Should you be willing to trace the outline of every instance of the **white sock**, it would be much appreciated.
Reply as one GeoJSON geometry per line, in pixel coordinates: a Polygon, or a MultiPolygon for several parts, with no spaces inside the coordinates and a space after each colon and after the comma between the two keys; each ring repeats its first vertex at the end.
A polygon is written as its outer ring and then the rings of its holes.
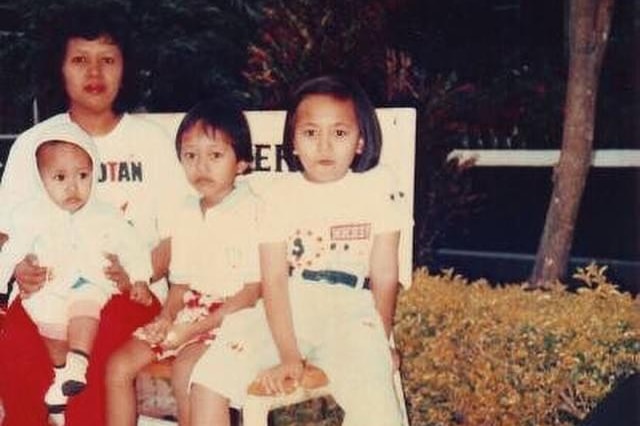
{"type": "Polygon", "coordinates": [[[67,396],[62,393],[62,386],[64,379],[64,372],[66,368],[66,365],[54,367],[54,379],[45,396],[45,403],[50,414],[63,414],[67,403],[67,396]]]}
{"type": "Polygon", "coordinates": [[[74,396],[83,390],[86,385],[86,373],[88,366],[88,355],[80,351],[72,350],[67,354],[67,360],[63,375],[62,389],[62,393],[67,396],[74,396]]]}

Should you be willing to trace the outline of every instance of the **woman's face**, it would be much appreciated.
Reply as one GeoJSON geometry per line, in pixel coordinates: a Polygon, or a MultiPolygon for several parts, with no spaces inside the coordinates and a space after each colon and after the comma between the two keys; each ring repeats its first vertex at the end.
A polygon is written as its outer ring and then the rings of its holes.
{"type": "Polygon", "coordinates": [[[96,113],[101,113],[107,111],[112,111],[113,104],[118,94],[121,85],[123,73],[123,59],[121,49],[107,37],[101,37],[94,40],[90,40],[82,38],[72,38],[68,40],[62,66],[62,73],[65,86],[65,91],[69,100],[70,111],[96,113]]]}

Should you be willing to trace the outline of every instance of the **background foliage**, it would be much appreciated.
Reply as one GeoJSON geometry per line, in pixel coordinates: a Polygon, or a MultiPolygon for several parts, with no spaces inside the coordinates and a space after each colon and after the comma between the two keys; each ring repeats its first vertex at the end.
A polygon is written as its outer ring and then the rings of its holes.
{"type": "Polygon", "coordinates": [[[402,372],[412,426],[458,424],[487,425],[575,425],[623,378],[640,371],[640,312],[637,301],[627,293],[620,293],[604,274],[605,269],[593,265],[577,270],[575,277],[584,284],[577,292],[569,292],[560,284],[551,292],[529,291],[518,285],[495,287],[485,280],[470,282],[450,270],[441,275],[432,275],[425,269],[415,272],[413,286],[400,297],[396,320],[395,336],[403,358],[402,372]]]}

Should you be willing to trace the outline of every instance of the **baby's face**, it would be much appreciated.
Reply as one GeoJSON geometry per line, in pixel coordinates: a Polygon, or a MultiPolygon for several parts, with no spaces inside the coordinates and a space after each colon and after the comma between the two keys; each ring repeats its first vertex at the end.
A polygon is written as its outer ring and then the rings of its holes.
{"type": "Polygon", "coordinates": [[[63,142],[54,142],[43,145],[38,151],[38,165],[40,176],[46,191],[53,202],[62,209],[72,213],[83,207],[89,199],[93,178],[91,158],[84,150],[74,144],[63,142]]]}
{"type": "Polygon", "coordinates": [[[204,208],[212,207],[221,201],[233,189],[236,176],[242,173],[249,165],[243,161],[238,161],[232,146],[232,140],[228,134],[217,129],[205,129],[202,125],[198,124],[183,134],[180,149],[180,161],[190,184],[201,194],[204,208]]]}

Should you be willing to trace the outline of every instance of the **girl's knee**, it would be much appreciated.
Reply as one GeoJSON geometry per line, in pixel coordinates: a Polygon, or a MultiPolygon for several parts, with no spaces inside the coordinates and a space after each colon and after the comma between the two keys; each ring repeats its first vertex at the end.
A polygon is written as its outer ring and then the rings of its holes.
{"type": "Polygon", "coordinates": [[[134,362],[129,358],[128,354],[121,352],[117,352],[111,356],[106,367],[106,376],[105,378],[107,385],[131,383],[135,380],[138,370],[134,362]]]}

